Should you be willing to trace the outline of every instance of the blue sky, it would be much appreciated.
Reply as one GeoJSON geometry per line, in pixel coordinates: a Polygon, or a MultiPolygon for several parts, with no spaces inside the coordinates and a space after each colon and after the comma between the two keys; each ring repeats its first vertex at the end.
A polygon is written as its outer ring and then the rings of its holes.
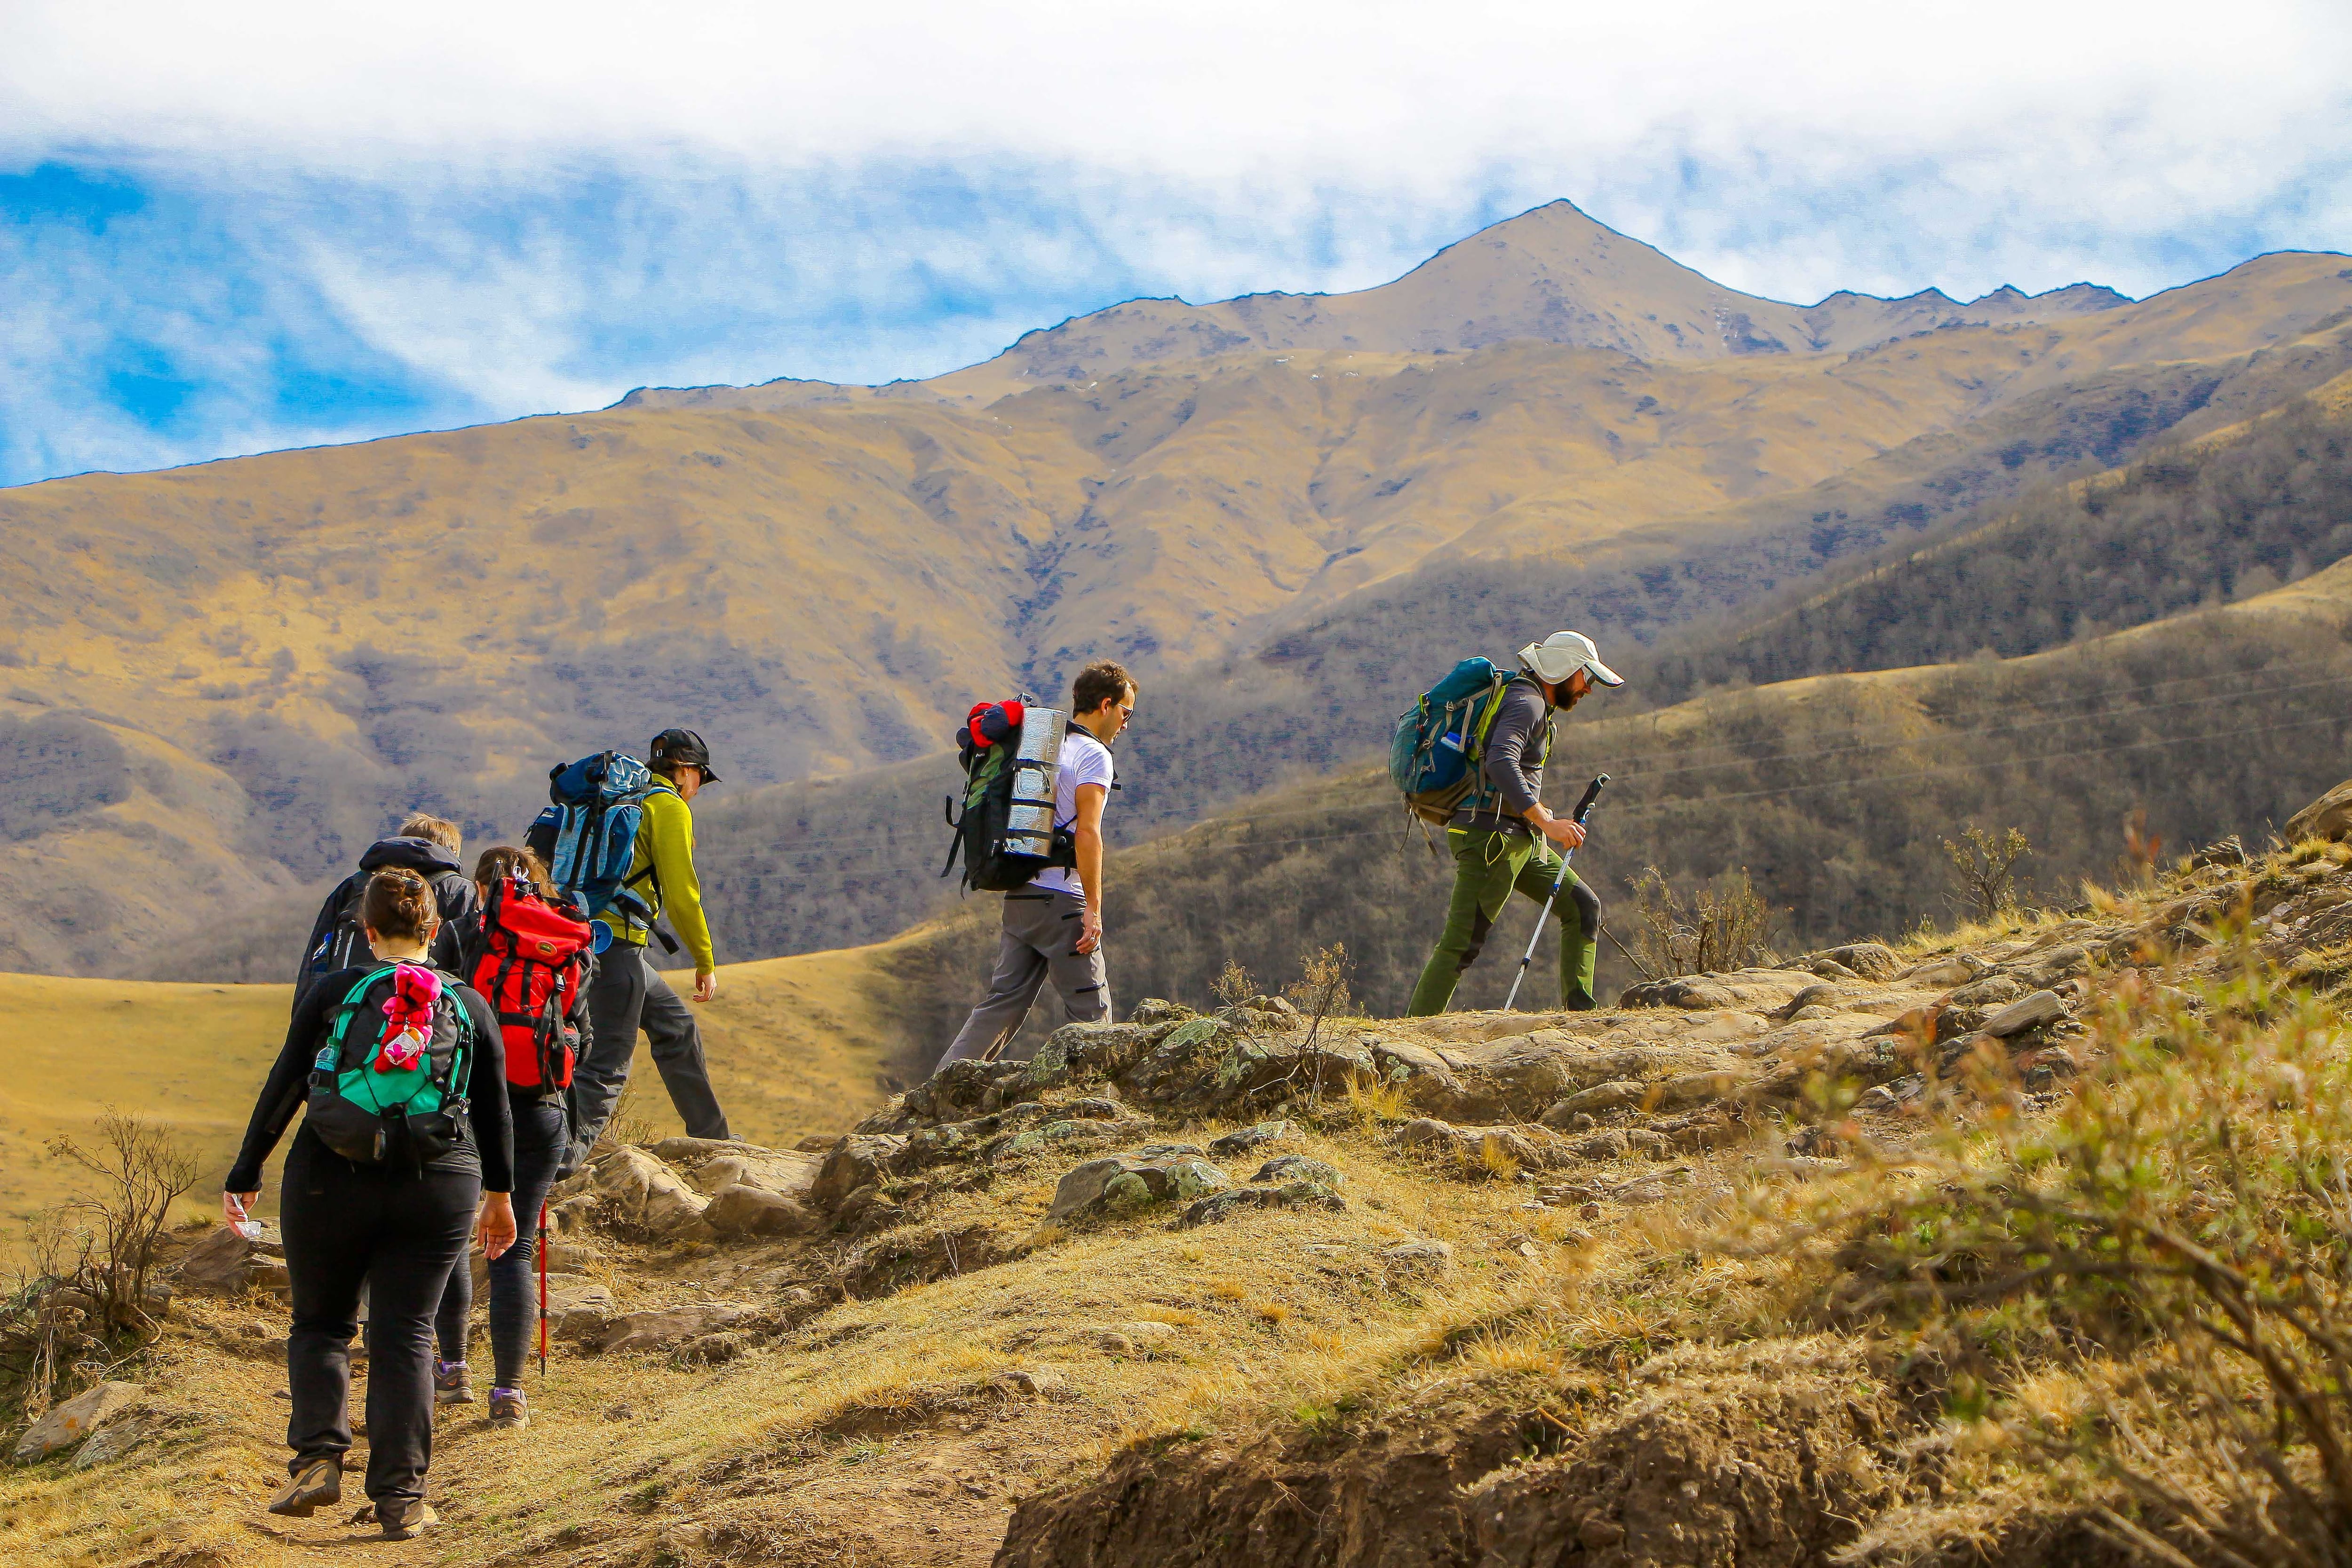
{"type": "Polygon", "coordinates": [[[396,16],[330,5],[79,6],[16,0],[0,58],[0,485],[606,404],[634,385],[925,376],[988,356],[1024,330],[1139,293],[1210,299],[1256,288],[1350,289],[1386,280],[1475,227],[1559,195],[1733,286],[1807,303],[1832,290],[2044,288],[2087,277],[2141,296],[2274,248],[2352,246],[2352,6],[2271,0],[2232,5],[1806,1],[1454,5],[911,5],[856,12],[778,5],[404,5],[396,16]]]}

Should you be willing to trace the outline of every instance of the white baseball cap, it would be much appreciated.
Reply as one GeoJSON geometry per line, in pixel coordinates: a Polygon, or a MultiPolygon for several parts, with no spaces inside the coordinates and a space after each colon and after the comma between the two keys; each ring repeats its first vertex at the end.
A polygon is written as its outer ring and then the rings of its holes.
{"type": "Polygon", "coordinates": [[[1522,668],[1531,672],[1548,684],[1558,685],[1568,680],[1580,668],[1588,671],[1594,683],[1612,687],[1622,685],[1622,677],[1601,662],[1591,639],[1575,631],[1561,631],[1520,650],[1517,656],[1522,668]]]}

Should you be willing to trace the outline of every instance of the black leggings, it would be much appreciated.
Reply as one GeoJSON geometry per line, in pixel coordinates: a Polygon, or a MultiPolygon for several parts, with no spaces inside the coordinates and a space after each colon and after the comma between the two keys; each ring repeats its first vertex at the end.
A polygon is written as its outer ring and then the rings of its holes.
{"type": "MultiPolygon", "coordinates": [[[[493,1351],[495,1387],[519,1387],[530,1354],[537,1303],[534,1272],[539,1213],[567,1145],[567,1120],[560,1100],[511,1104],[514,1147],[514,1190],[511,1196],[519,1236],[508,1251],[488,1263],[490,1338],[493,1351]]],[[[466,1360],[473,1296],[470,1256],[462,1252],[451,1270],[435,1316],[440,1358],[453,1363],[466,1360]]]]}
{"type": "Polygon", "coordinates": [[[293,1299],[287,1362],[292,1403],[287,1441],[294,1452],[289,1472],[320,1457],[341,1459],[352,1445],[348,1415],[351,1342],[357,1329],[359,1295],[363,1281],[369,1291],[367,1418],[370,1438],[365,1493],[374,1501],[422,1499],[430,1459],[433,1404],[431,1354],[433,1314],[453,1263],[462,1263],[481,1198],[481,1179],[477,1169],[408,1171],[358,1167],[328,1150],[304,1129],[293,1140],[281,1188],[281,1225],[293,1299]]]}

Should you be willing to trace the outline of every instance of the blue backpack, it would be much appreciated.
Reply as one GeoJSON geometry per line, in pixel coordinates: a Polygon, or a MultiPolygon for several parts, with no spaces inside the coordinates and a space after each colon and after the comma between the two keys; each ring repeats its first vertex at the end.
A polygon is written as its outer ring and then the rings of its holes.
{"type": "Polygon", "coordinates": [[[1504,689],[1515,676],[1484,657],[1475,656],[1461,662],[1398,720],[1391,741],[1389,772],[1412,814],[1432,824],[1445,825],[1478,783],[1478,764],[1504,689]]]}
{"type": "MultiPolygon", "coordinates": [[[[616,751],[606,751],[551,769],[551,806],[542,810],[527,835],[526,842],[548,867],[551,882],[593,918],[615,908],[638,922],[651,924],[653,906],[635,891],[629,874],[643,819],[644,803],[658,786],[645,763],[616,751]]],[[[650,864],[635,881],[641,882],[653,875],[650,864]]]]}

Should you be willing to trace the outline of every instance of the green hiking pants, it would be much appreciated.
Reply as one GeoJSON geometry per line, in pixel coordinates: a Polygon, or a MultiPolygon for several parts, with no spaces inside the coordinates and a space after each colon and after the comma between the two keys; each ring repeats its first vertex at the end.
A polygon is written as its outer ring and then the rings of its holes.
{"type": "MultiPolygon", "coordinates": [[[[1445,1010],[1461,976],[1476,958],[1514,888],[1540,905],[1549,896],[1562,862],[1549,841],[1535,835],[1448,828],[1446,838],[1458,867],[1445,927],[1412,995],[1407,1016],[1431,1016],[1445,1010]]],[[[1600,901],[1570,870],[1553,912],[1559,929],[1561,1005],[1572,1009],[1591,1007],[1600,901]]]]}

